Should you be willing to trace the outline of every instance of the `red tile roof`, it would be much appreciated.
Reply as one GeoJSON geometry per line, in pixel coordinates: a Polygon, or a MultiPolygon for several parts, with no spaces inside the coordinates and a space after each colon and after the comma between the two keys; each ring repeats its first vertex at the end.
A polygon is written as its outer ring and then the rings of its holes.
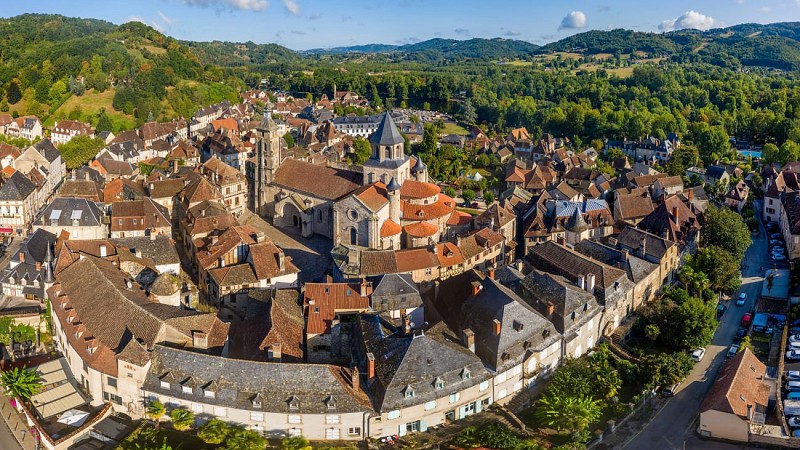
{"type": "Polygon", "coordinates": [[[748,405],[752,405],[754,413],[756,404],[766,409],[769,399],[770,388],[764,382],[766,367],[749,349],[745,349],[733,358],[725,362],[712,386],[700,407],[701,412],[712,410],[738,415],[742,419],[748,419],[747,413],[748,405]]]}
{"type": "Polygon", "coordinates": [[[306,334],[326,334],[330,333],[333,320],[338,312],[342,311],[355,312],[363,312],[368,310],[370,306],[370,299],[371,287],[365,287],[366,296],[361,296],[361,285],[354,283],[306,283],[303,303],[306,311],[306,334]]]}
{"type": "Polygon", "coordinates": [[[433,236],[439,231],[438,227],[427,222],[418,222],[406,226],[403,228],[406,234],[410,236],[419,238],[433,236]]]}
{"type": "Polygon", "coordinates": [[[398,234],[402,231],[402,227],[391,219],[387,219],[381,227],[380,232],[380,237],[385,237],[394,236],[398,234]]]}
{"type": "Polygon", "coordinates": [[[408,221],[427,221],[447,216],[455,210],[455,203],[453,199],[440,193],[438,202],[425,205],[415,204],[405,201],[401,201],[402,219],[408,221]]]}
{"type": "Polygon", "coordinates": [[[388,202],[386,186],[381,182],[378,182],[365,186],[354,192],[354,195],[372,211],[377,211],[387,204],[388,202]]]}
{"type": "Polygon", "coordinates": [[[401,198],[406,199],[423,199],[432,197],[440,193],[441,189],[434,184],[412,180],[406,180],[401,187],[400,192],[401,198]]]}

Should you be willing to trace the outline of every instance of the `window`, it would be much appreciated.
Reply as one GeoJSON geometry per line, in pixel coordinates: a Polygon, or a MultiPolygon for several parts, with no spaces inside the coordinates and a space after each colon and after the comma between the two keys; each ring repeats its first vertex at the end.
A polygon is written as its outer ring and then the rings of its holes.
{"type": "Polygon", "coordinates": [[[471,379],[471,372],[468,370],[470,369],[465,368],[462,372],[462,379],[467,380],[467,379],[471,379]]]}
{"type": "Polygon", "coordinates": [[[502,383],[506,381],[507,374],[508,373],[504,372],[499,374],[495,377],[497,383],[502,383]]]}
{"type": "Polygon", "coordinates": [[[434,400],[432,401],[426,402],[424,406],[424,410],[427,411],[434,409],[435,409],[436,405],[436,401],[434,400]]]}
{"type": "Polygon", "coordinates": [[[202,413],[203,411],[203,406],[200,404],[196,403],[192,403],[191,406],[191,411],[195,413],[202,413]]]}
{"type": "Polygon", "coordinates": [[[169,389],[170,387],[170,383],[162,380],[160,383],[160,387],[164,389],[169,389]]]}
{"type": "Polygon", "coordinates": [[[355,228],[351,228],[350,231],[350,244],[353,245],[357,245],[358,242],[357,231],[355,228]]]}
{"type": "Polygon", "coordinates": [[[185,393],[192,393],[193,391],[192,387],[184,385],[183,387],[182,385],[182,392],[185,393]]]}
{"type": "Polygon", "coordinates": [[[416,421],[410,422],[406,424],[406,431],[410,433],[417,432],[421,431],[420,430],[420,420],[416,421]]]}
{"type": "Polygon", "coordinates": [[[103,392],[103,398],[105,401],[109,401],[115,403],[119,405],[122,405],[122,401],[121,397],[111,393],[105,392],[103,392]]]}
{"type": "Polygon", "coordinates": [[[449,397],[449,402],[451,403],[457,403],[461,395],[457,392],[452,394],[449,397]]]}
{"type": "Polygon", "coordinates": [[[437,377],[434,382],[434,387],[436,390],[443,389],[444,387],[444,381],[440,378],[437,377]]]}
{"type": "Polygon", "coordinates": [[[400,417],[400,411],[398,410],[392,410],[394,411],[389,411],[387,415],[387,418],[391,420],[391,419],[395,419],[400,417]]]}
{"type": "Polygon", "coordinates": [[[204,389],[204,396],[208,398],[215,398],[215,392],[211,390],[206,389],[205,391],[204,389]]]}
{"type": "Polygon", "coordinates": [[[107,377],[107,384],[111,387],[117,388],[117,379],[112,377],[107,377]]]}
{"type": "Polygon", "coordinates": [[[339,440],[340,438],[340,430],[336,428],[329,428],[327,429],[326,430],[326,440],[339,440]]]}
{"type": "Polygon", "coordinates": [[[299,415],[288,415],[287,418],[287,422],[290,424],[300,424],[301,422],[301,416],[299,415]]]}
{"type": "Polygon", "coordinates": [[[250,416],[251,421],[257,422],[261,422],[264,421],[264,414],[261,412],[252,412],[251,411],[250,416]]]}
{"type": "Polygon", "coordinates": [[[289,435],[292,437],[300,437],[301,435],[301,430],[297,428],[293,428],[289,429],[289,435]]]}
{"type": "Polygon", "coordinates": [[[340,416],[338,415],[326,415],[325,422],[327,424],[339,424],[340,422],[340,416]]]}
{"type": "Polygon", "coordinates": [[[479,386],[479,391],[484,391],[488,389],[489,385],[489,384],[488,380],[484,380],[486,381],[481,382],[479,386]]]}
{"type": "Polygon", "coordinates": [[[214,415],[218,417],[225,417],[227,413],[226,408],[224,407],[214,407],[214,415]]]}
{"type": "Polygon", "coordinates": [[[347,434],[350,436],[360,436],[361,432],[361,428],[359,427],[349,427],[348,430],[347,434]]]}
{"type": "Polygon", "coordinates": [[[415,392],[412,386],[407,386],[405,390],[405,398],[412,398],[415,396],[415,392]]]}

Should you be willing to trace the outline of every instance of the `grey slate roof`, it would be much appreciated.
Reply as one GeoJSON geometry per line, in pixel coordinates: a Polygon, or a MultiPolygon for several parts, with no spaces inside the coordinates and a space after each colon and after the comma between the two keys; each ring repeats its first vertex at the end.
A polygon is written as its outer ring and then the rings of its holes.
{"type": "Polygon", "coordinates": [[[675,245],[675,243],[643,230],[633,227],[627,227],[617,236],[617,241],[620,246],[631,251],[635,251],[641,248],[642,239],[645,239],[645,248],[646,256],[650,257],[655,261],[660,262],[669,248],[675,245]]]}
{"type": "Polygon", "coordinates": [[[469,297],[461,308],[461,330],[469,328],[475,333],[476,353],[490,369],[499,372],[523,362],[529,350],[540,351],[561,338],[553,324],[529,305],[516,294],[498,282],[487,277],[481,284],[482,288],[478,295],[469,297]],[[498,336],[495,332],[493,320],[499,321],[501,331],[498,336]]]}
{"type": "Polygon", "coordinates": [[[725,168],[717,166],[708,166],[705,173],[706,177],[717,179],[721,179],[724,173],[725,174],[726,173],[725,168]]]}
{"type": "Polygon", "coordinates": [[[424,403],[473,386],[490,377],[479,358],[463,346],[457,336],[442,321],[425,331],[418,330],[408,334],[395,328],[379,316],[366,314],[359,317],[359,325],[364,350],[373,354],[375,358],[375,370],[376,378],[370,387],[371,396],[375,410],[381,412],[403,408],[424,403]],[[436,389],[435,382],[439,378],[444,384],[443,389],[436,389]],[[406,395],[409,388],[415,392],[411,398],[406,395]],[[465,370],[470,373],[465,377],[465,370]]]}
{"type": "Polygon", "coordinates": [[[326,365],[270,363],[230,359],[156,345],[152,357],[152,365],[143,385],[143,390],[189,401],[246,410],[293,414],[336,414],[366,411],[370,409],[356,398],[351,390],[335,375],[339,368],[326,365]],[[192,393],[183,393],[181,383],[190,378],[195,387],[192,393]],[[204,396],[203,387],[215,390],[214,398],[204,396]],[[289,411],[289,401],[294,397],[297,401],[298,409],[289,411]],[[161,388],[161,378],[170,383],[170,388],[161,388]],[[328,409],[328,401],[332,398],[335,403],[335,409],[328,409]],[[261,403],[260,407],[254,406],[253,399],[257,396],[261,403]]]}
{"type": "Polygon", "coordinates": [[[6,181],[0,188],[0,200],[9,201],[23,201],[36,190],[36,185],[20,172],[16,171],[6,181]]]}
{"type": "Polygon", "coordinates": [[[109,240],[117,247],[126,247],[133,253],[141,253],[141,257],[152,259],[158,266],[181,263],[174,243],[169,236],[158,235],[153,239],[147,236],[141,237],[135,237],[113,238],[109,240]]]}
{"type": "Polygon", "coordinates": [[[601,309],[592,294],[582,289],[560,276],[534,270],[525,277],[520,288],[520,296],[539,312],[543,315],[547,314],[548,303],[552,303],[554,311],[553,315],[548,318],[560,333],[567,335],[579,328],[587,320],[599,313],[601,309]]]}
{"type": "Polygon", "coordinates": [[[43,139],[32,146],[46,159],[52,163],[57,159],[61,157],[60,152],[55,148],[50,139],[43,139]]]}
{"type": "Polygon", "coordinates": [[[89,227],[102,225],[103,211],[96,203],[83,198],[56,197],[43,211],[34,222],[34,225],[45,226],[54,226],[54,221],[56,226],[66,227],[76,226],[73,222],[77,220],[77,226],[84,226],[89,227]]]}
{"type": "Polygon", "coordinates": [[[383,114],[383,117],[377,129],[369,138],[370,143],[380,145],[387,145],[387,146],[399,144],[405,142],[403,136],[401,135],[390,114],[388,112],[383,114]]]}
{"type": "Polygon", "coordinates": [[[384,312],[393,310],[417,308],[423,304],[419,291],[410,274],[386,274],[379,277],[373,281],[373,289],[371,297],[371,308],[377,312],[384,312]]]}
{"type": "Polygon", "coordinates": [[[12,256],[12,260],[16,262],[20,261],[19,256],[20,252],[24,254],[25,262],[32,265],[36,262],[44,262],[47,252],[48,247],[54,246],[57,239],[56,235],[42,229],[37,229],[27,237],[17,252],[12,256]]]}

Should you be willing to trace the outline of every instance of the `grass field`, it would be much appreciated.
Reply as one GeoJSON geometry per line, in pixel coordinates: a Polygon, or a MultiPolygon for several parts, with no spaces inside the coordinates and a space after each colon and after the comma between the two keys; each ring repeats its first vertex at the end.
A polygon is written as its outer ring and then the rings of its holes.
{"type": "Polygon", "coordinates": [[[443,132],[445,134],[454,134],[464,136],[471,134],[467,129],[454,122],[445,122],[443,132]]]}
{"type": "Polygon", "coordinates": [[[56,117],[65,117],[77,107],[81,110],[82,120],[87,120],[96,116],[101,109],[105,108],[106,112],[113,124],[115,130],[134,128],[136,123],[133,117],[117,111],[113,108],[112,103],[115,92],[113,88],[100,93],[93,90],[88,91],[82,96],[71,96],[47,121],[46,125],[51,126],[54,122],[56,117]]]}

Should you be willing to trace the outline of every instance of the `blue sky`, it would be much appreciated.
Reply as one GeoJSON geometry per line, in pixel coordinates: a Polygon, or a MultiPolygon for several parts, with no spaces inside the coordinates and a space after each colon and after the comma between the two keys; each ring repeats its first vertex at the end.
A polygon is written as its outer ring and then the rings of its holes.
{"type": "Polygon", "coordinates": [[[27,12],[50,13],[103,19],[119,24],[131,20],[140,20],[178,39],[201,40],[253,41],[257,43],[275,42],[293,49],[343,46],[372,43],[403,44],[438,37],[461,39],[476,37],[507,37],[542,44],[590,29],[626,28],[641,31],[665,31],[682,28],[706,29],[748,22],[767,23],[783,21],[800,21],[800,0],[672,0],[668,1],[634,0],[383,0],[79,0],[69,2],[61,0],[38,0],[25,2],[3,2],[0,16],[8,17],[27,12]]]}

